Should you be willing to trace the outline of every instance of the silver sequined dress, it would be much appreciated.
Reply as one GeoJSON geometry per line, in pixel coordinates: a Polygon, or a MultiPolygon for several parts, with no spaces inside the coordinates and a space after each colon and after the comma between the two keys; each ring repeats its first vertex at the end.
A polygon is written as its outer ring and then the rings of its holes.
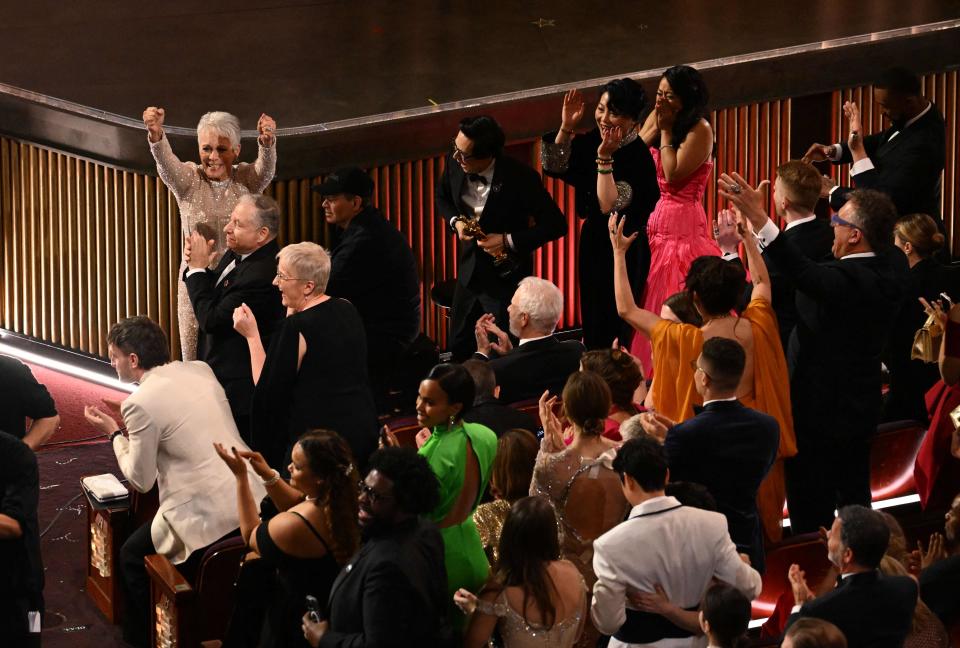
{"type": "MultiPolygon", "coordinates": [[[[210,181],[197,163],[180,161],[173,152],[167,139],[163,137],[160,141],[150,144],[150,150],[156,162],[159,176],[166,186],[173,192],[179,208],[182,233],[185,238],[200,223],[207,223],[216,232],[217,250],[222,254],[225,249],[225,236],[223,230],[229,219],[231,213],[242,195],[249,193],[262,193],[273,179],[276,165],[276,147],[259,146],[257,159],[253,164],[243,163],[234,166],[230,178],[222,181],[210,181]]],[[[182,276],[185,269],[185,262],[181,261],[178,275],[177,312],[183,361],[196,360],[197,323],[182,276]]]]}

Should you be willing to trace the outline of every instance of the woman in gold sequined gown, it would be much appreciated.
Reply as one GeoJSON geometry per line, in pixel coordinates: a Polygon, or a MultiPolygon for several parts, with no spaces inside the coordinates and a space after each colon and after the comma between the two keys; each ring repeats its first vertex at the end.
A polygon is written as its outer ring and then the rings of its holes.
{"type": "MultiPolygon", "coordinates": [[[[276,122],[264,113],[258,121],[258,155],[255,162],[234,164],[240,152],[240,129],[238,119],[227,112],[208,112],[201,118],[197,128],[200,164],[178,160],[163,132],[164,108],[148,107],[143,114],[151,152],[156,162],[159,177],[174,195],[179,209],[182,234],[186,237],[198,230],[209,240],[215,240],[217,252],[222,254],[225,249],[223,229],[240,197],[248,193],[262,193],[273,179],[276,163],[276,122]]],[[[197,323],[182,276],[186,265],[182,261],[178,273],[177,311],[182,355],[184,360],[196,360],[197,323]]]]}

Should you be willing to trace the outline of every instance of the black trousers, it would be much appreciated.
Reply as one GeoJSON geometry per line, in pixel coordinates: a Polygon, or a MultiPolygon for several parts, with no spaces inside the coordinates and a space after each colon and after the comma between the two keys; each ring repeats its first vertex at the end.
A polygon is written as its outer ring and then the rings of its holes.
{"type": "MultiPolygon", "coordinates": [[[[151,523],[147,522],[130,535],[120,549],[120,575],[126,605],[122,621],[123,640],[134,646],[146,648],[149,644],[150,602],[150,580],[146,570],[144,560],[146,556],[157,553],[151,538],[151,523]]],[[[186,561],[176,566],[188,581],[192,581],[207,548],[237,533],[233,531],[209,545],[192,552],[186,561]]]]}
{"type": "Polygon", "coordinates": [[[490,313],[495,316],[497,326],[509,334],[509,318],[507,310],[517,286],[507,285],[499,286],[490,291],[476,291],[466,287],[458,282],[455,288],[450,317],[450,333],[448,347],[452,354],[452,362],[461,362],[471,357],[476,350],[475,323],[483,314],[490,313]]]}

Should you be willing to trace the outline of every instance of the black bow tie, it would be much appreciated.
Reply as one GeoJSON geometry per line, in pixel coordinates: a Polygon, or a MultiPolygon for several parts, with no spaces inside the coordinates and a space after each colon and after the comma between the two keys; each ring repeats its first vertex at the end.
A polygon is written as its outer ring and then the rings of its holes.
{"type": "Polygon", "coordinates": [[[241,255],[237,253],[230,249],[228,256],[228,260],[234,262],[235,265],[239,265],[243,260],[241,255]]]}
{"type": "Polygon", "coordinates": [[[480,174],[473,173],[467,174],[468,180],[479,183],[484,185],[488,184],[487,178],[480,174]]]}

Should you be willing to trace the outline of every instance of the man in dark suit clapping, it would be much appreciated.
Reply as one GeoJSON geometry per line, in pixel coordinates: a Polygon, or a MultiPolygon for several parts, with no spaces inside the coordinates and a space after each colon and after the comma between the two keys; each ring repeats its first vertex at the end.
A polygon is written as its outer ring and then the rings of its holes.
{"type": "Polygon", "coordinates": [[[831,622],[843,632],[850,647],[901,648],[911,629],[918,593],[917,583],[909,576],[883,576],[878,568],[889,544],[889,530],[880,512],[856,505],[841,508],[828,533],[828,557],[841,573],[836,589],[815,598],[808,586],[799,565],[790,565],[789,576],[796,604],[787,624],[788,629],[798,618],[812,617],[831,622]]]}
{"type": "Polygon", "coordinates": [[[489,115],[463,118],[436,190],[436,210],[460,240],[457,282],[451,309],[450,349],[456,362],[463,361],[473,352],[473,324],[483,313],[492,313],[501,329],[507,326],[507,306],[521,278],[533,273],[533,251],[548,242],[560,238],[567,231],[564,216],[544,187],[541,177],[532,168],[503,154],[505,136],[499,124],[489,115]],[[478,225],[485,236],[479,237],[471,233],[471,223],[478,225]]]}
{"type": "Polygon", "coordinates": [[[871,190],[854,190],[838,214],[832,215],[834,260],[818,264],[805,257],[792,242],[784,238],[763,209],[763,196],[736,174],[721,176],[720,193],[736,205],[752,224],[766,252],[781,272],[792,278],[796,287],[798,320],[792,341],[794,364],[791,380],[791,398],[799,454],[786,462],[787,491],[792,528],[797,532],[809,532],[831,523],[834,509],[849,504],[869,505],[872,498],[870,487],[870,440],[879,421],[881,398],[881,355],[902,296],[906,263],[892,246],[896,210],[887,195],[871,190]]]}
{"type": "MultiPolygon", "coordinates": [[[[699,483],[706,487],[716,500],[718,509],[727,519],[730,536],[737,546],[737,551],[749,555],[753,567],[762,574],[764,570],[763,536],[756,503],[757,491],[776,458],[779,442],[779,426],[775,418],[743,406],[736,397],[746,358],[743,347],[734,340],[716,337],[704,341],[694,377],[696,388],[703,398],[703,407],[695,406],[696,416],[669,429],[666,433],[664,449],[672,480],[699,483]]],[[[644,423],[659,424],[656,419],[644,418],[644,423]]],[[[650,430],[656,436],[658,430],[650,430]]]]}
{"type": "Polygon", "coordinates": [[[254,385],[248,343],[233,327],[233,312],[242,304],[247,304],[256,318],[265,349],[268,345],[269,336],[284,315],[280,294],[273,284],[277,269],[276,256],[280,249],[276,241],[280,215],[279,205],[271,197],[247,194],[240,199],[224,229],[228,251],[213,270],[208,269],[214,245],[199,232],[194,232],[188,240],[185,249],[188,266],[183,278],[198,322],[197,358],[207,363],[224,389],[240,434],[246,441],[250,441],[250,409],[254,385]]]}
{"type": "Polygon", "coordinates": [[[489,360],[500,389],[499,399],[506,404],[539,397],[546,390],[559,395],[571,373],[579,370],[580,358],[585,349],[579,341],[571,340],[561,342],[553,335],[563,310],[563,296],[560,290],[549,281],[535,277],[526,277],[520,283],[509,304],[508,315],[510,333],[519,339],[518,347],[514,348],[507,334],[495,324],[493,314],[485,314],[477,320],[474,331],[477,348],[474,358],[485,361],[489,360]],[[490,342],[489,335],[494,335],[496,341],[490,342]]]}
{"type": "Polygon", "coordinates": [[[359,519],[364,544],[339,574],[332,586],[324,620],[317,622],[305,614],[303,621],[304,636],[311,646],[324,648],[370,646],[430,646],[440,648],[452,648],[451,630],[445,614],[449,606],[443,540],[436,526],[421,516],[433,510],[439,500],[439,484],[427,461],[410,448],[388,447],[373,454],[368,461],[369,472],[360,486],[359,519]]]}

